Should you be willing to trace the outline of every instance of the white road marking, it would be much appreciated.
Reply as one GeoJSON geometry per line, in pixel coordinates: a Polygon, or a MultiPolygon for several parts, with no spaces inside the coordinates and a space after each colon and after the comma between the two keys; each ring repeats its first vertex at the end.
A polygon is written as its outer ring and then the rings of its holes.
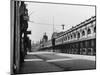
{"type": "Polygon", "coordinates": [[[79,59],[88,60],[95,61],[95,58],[97,57],[93,56],[83,55],[71,54],[57,53],[59,54],[55,54],[59,56],[70,57],[74,59],[79,59]]]}
{"type": "Polygon", "coordinates": [[[47,62],[53,62],[62,61],[71,60],[73,59],[68,58],[64,58],[62,59],[55,59],[45,61],[47,62]]]}
{"type": "Polygon", "coordinates": [[[43,59],[24,59],[24,61],[43,61],[43,59]]]}
{"type": "Polygon", "coordinates": [[[40,54],[52,54],[54,52],[27,52],[28,55],[32,55],[31,54],[33,55],[40,54]]]}

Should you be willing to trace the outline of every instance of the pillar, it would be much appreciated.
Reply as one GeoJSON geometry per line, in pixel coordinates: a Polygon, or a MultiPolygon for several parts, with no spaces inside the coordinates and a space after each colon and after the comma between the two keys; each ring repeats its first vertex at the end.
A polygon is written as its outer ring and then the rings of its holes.
{"type": "Polygon", "coordinates": [[[88,55],[88,41],[85,41],[85,54],[88,55]]]}
{"type": "Polygon", "coordinates": [[[95,54],[94,53],[94,51],[92,47],[91,49],[91,55],[95,54]]]}

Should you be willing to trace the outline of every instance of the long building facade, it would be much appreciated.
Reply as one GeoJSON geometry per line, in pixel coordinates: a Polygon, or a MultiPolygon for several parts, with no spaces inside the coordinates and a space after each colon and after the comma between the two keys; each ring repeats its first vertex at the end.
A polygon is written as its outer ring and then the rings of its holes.
{"type": "MultiPolygon", "coordinates": [[[[61,52],[73,54],[77,54],[90,55],[96,55],[96,16],[94,16],[88,19],[73,27],[66,31],[61,34],[57,33],[58,34],[55,39],[55,46],[54,50],[57,52],[61,52]]],[[[44,48],[52,49],[52,41],[50,40],[44,44],[44,48]]]]}
{"type": "Polygon", "coordinates": [[[24,56],[25,58],[26,53],[31,47],[31,41],[28,36],[28,34],[31,34],[31,31],[26,30],[28,29],[28,19],[29,21],[28,11],[26,7],[26,5],[24,1],[21,1],[11,0],[11,74],[14,74],[19,73],[21,66],[24,61],[24,56]]]}

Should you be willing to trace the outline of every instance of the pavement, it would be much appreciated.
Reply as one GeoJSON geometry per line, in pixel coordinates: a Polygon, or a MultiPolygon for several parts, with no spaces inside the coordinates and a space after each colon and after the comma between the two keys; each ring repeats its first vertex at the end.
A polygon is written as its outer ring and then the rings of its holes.
{"type": "Polygon", "coordinates": [[[24,60],[25,62],[23,63],[21,68],[20,73],[25,73],[23,74],[30,73],[39,73],[50,72],[69,71],[78,70],[82,70],[95,69],[96,67],[96,63],[95,56],[80,55],[72,54],[61,53],[49,52],[28,52],[27,55],[24,60]]]}
{"type": "Polygon", "coordinates": [[[25,58],[24,61],[26,61],[22,64],[20,72],[22,74],[32,73],[36,73],[49,72],[55,72],[62,71],[62,69],[52,64],[50,64],[46,62],[42,59],[36,56],[37,55],[32,55],[28,54],[25,58]]]}

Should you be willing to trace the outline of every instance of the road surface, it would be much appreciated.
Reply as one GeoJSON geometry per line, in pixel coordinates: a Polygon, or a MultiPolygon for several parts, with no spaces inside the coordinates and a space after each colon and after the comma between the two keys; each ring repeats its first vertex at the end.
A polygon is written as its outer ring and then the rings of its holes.
{"type": "Polygon", "coordinates": [[[95,56],[80,55],[72,54],[59,53],[51,52],[31,52],[29,53],[28,53],[24,60],[25,61],[22,66],[20,72],[21,73],[38,73],[47,72],[51,72],[66,71],[81,70],[95,69],[96,68],[96,64],[94,63],[96,63],[95,58],[95,56]]]}

